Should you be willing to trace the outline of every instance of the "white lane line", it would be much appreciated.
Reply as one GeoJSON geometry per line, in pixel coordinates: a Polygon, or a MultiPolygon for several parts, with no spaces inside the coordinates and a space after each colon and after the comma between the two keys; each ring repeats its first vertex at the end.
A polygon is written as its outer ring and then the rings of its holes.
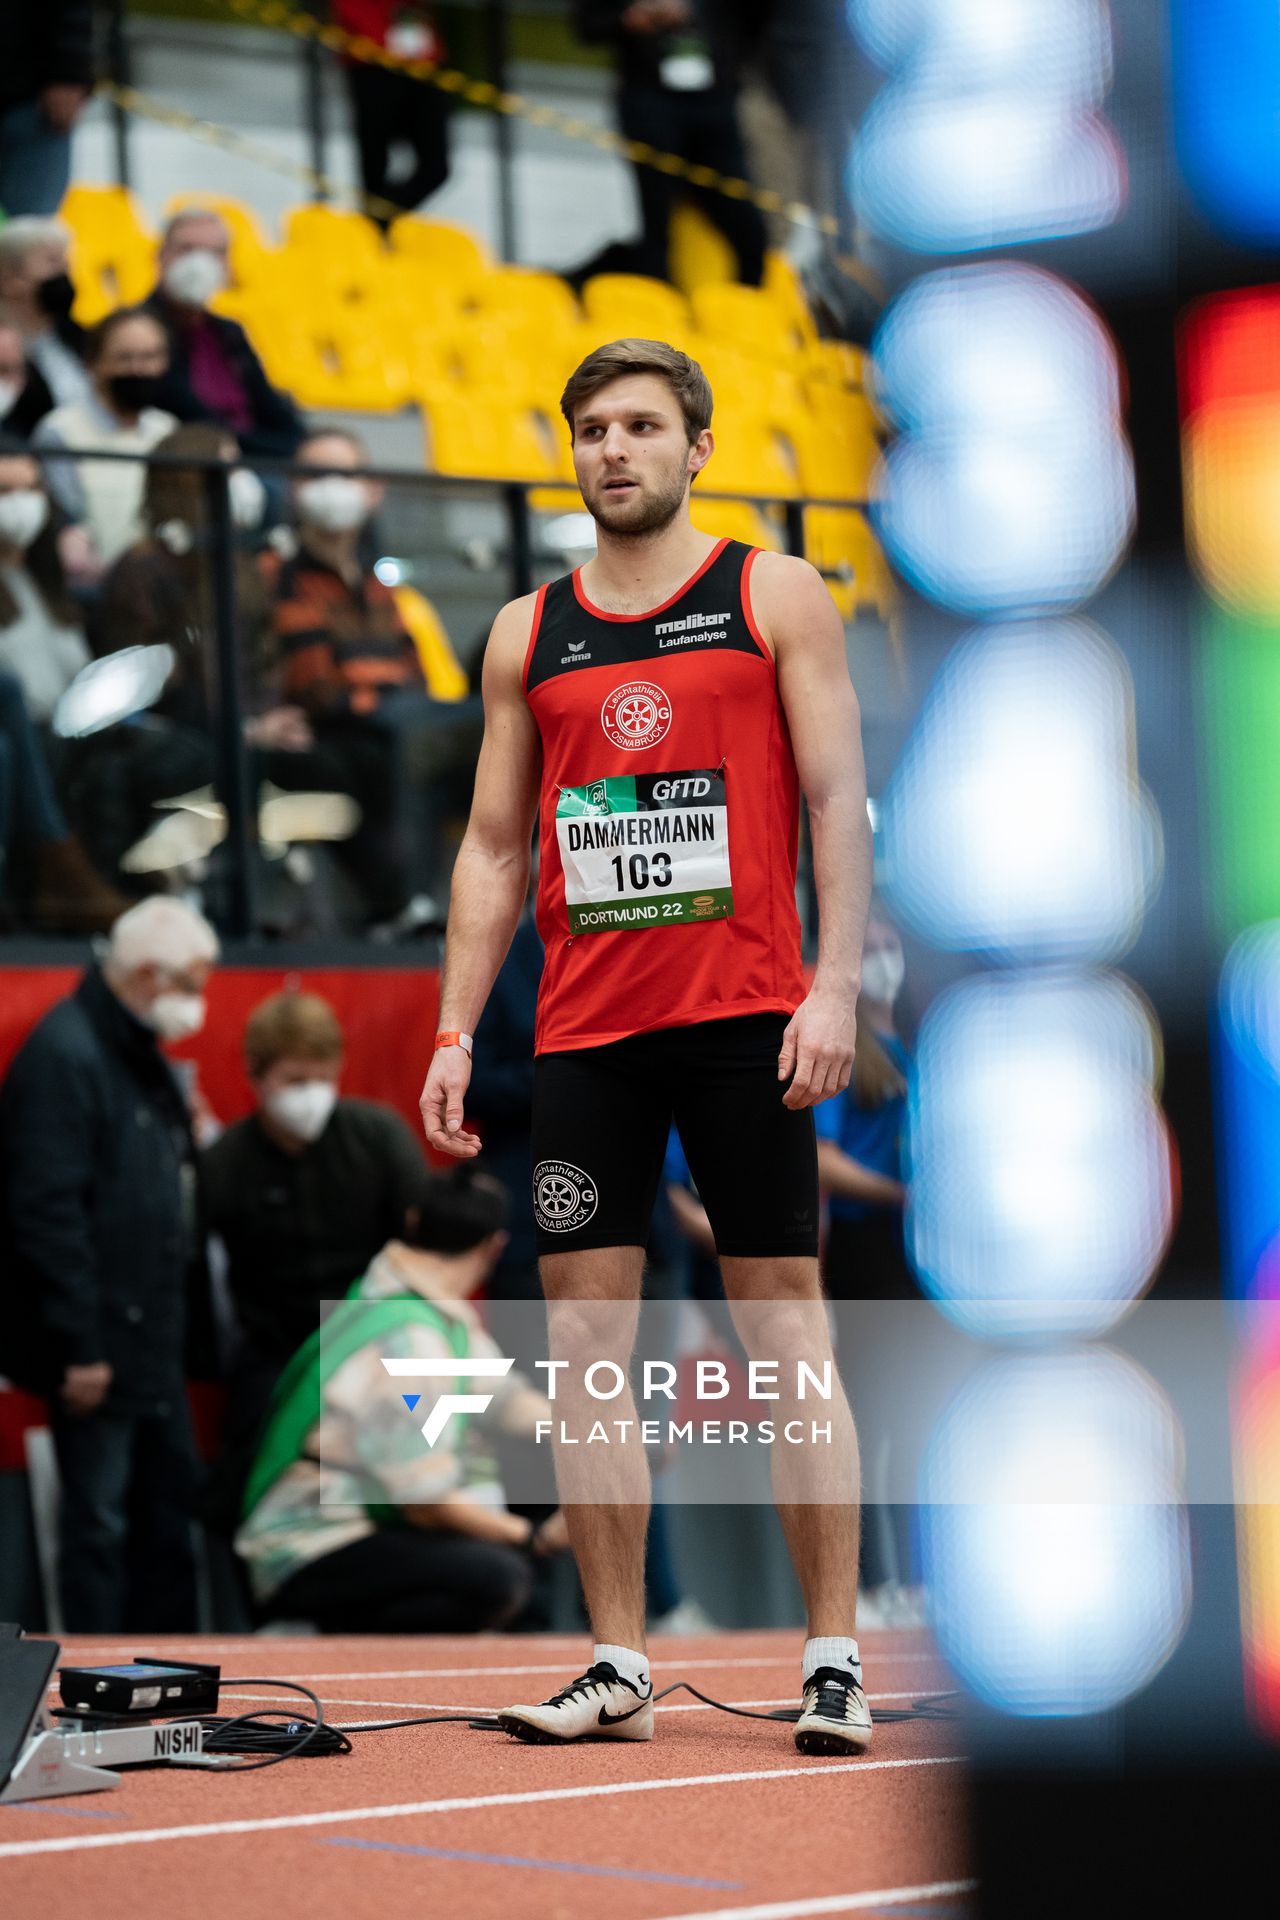
{"type": "MultiPolygon", "coordinates": [[[[277,1676],[310,1681],[338,1681],[392,1678],[481,1678],[545,1674],[563,1674],[565,1662],[524,1665],[435,1667],[428,1668],[306,1672],[277,1676]]],[[[787,1655],[755,1657],[701,1658],[695,1654],[677,1656],[690,1671],[702,1671],[798,1665],[799,1647],[787,1655]]],[[[914,1652],[902,1654],[878,1652],[873,1656],[878,1665],[906,1662],[942,1665],[941,1656],[933,1652],[914,1652]]]]}
{"type": "Polygon", "coordinates": [[[260,1832],[291,1830],[344,1823],[568,1801],[598,1797],[790,1779],[805,1776],[851,1772],[863,1773],[964,1763],[964,1755],[869,1761],[864,1759],[666,1779],[649,1779],[354,1808],[304,1814],[206,1823],[0,1844],[0,1859],[260,1832]]]}
{"type": "MultiPolygon", "coordinates": [[[[420,1713],[491,1714],[510,1702],[502,1701],[478,1705],[463,1702],[393,1701],[364,1698],[324,1696],[325,1708],[350,1705],[393,1709],[402,1714],[420,1713]]],[[[766,1699],[732,1700],[723,1705],[746,1709],[795,1705],[797,1697],[793,1695],[766,1699]]],[[[247,1691],[222,1689],[222,1698],[227,1699],[268,1702],[287,1708],[290,1703],[282,1702],[278,1694],[261,1694],[247,1691]]],[[[918,1689],[904,1691],[873,1693],[867,1696],[872,1704],[921,1698],[918,1689]]],[[[701,1701],[656,1706],[656,1713],[707,1711],[718,1710],[701,1701]]]]}
{"type": "Polygon", "coordinates": [[[803,1916],[840,1914],[968,1893],[976,1889],[977,1880],[966,1879],[799,1900],[733,1908],[701,1909],[696,1913],[662,1917],[662,1920],[799,1920],[803,1916]]]}

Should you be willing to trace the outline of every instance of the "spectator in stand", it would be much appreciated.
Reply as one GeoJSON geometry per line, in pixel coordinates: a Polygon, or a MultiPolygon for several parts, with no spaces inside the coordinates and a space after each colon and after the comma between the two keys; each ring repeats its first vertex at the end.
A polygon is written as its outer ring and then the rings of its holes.
{"type": "Polygon", "coordinates": [[[214,212],[193,207],[175,214],[164,229],[159,257],[161,281],[144,305],[163,325],[169,337],[170,366],[154,403],[186,422],[212,422],[233,433],[243,454],[268,458],[289,458],[303,436],[303,422],[291,397],[272,386],[242,327],[234,320],[208,312],[208,304],[227,283],[230,237],[226,223],[214,212]]]}
{"type": "Polygon", "coordinates": [[[274,601],[273,621],[285,700],[306,712],[318,745],[345,768],[346,788],[362,806],[362,826],[346,847],[361,871],[372,922],[391,923],[415,910],[435,912],[430,890],[438,885],[442,855],[439,819],[446,800],[465,813],[468,796],[446,788],[469,782],[478,745],[476,702],[446,703],[429,697],[418,653],[393,592],[360,559],[361,534],[384,495],[382,487],[355,471],[368,463],[366,449],[345,429],[320,428],[309,434],[299,449],[294,501],[299,527],[297,554],[291,559],[265,561],[274,601]]]}
{"type": "Polygon", "coordinates": [[[129,902],[95,872],[78,840],[70,834],[56,795],[43,746],[29,713],[21,684],[14,674],[0,670],[0,923],[10,922],[15,896],[22,896],[21,919],[40,932],[88,933],[106,931],[129,902]]]}
{"type": "Polygon", "coordinates": [[[271,996],[254,1010],[244,1032],[244,1060],[256,1102],[253,1115],[229,1127],[201,1159],[206,1226],[221,1237],[228,1259],[227,1285],[243,1338],[230,1381],[223,1482],[242,1477],[272,1390],[286,1361],[317,1327],[321,1302],[342,1298],[382,1246],[397,1234],[421,1184],[425,1164],[418,1138],[393,1108],[339,1095],[344,1045],[341,1025],[329,1004],[317,995],[285,991],[271,996]]]}
{"type": "Polygon", "coordinates": [[[0,435],[25,440],[52,406],[52,400],[43,378],[27,359],[22,334],[16,326],[6,322],[0,325],[0,435]]]}
{"type": "Polygon", "coordinates": [[[58,220],[32,217],[11,220],[0,229],[0,323],[16,327],[22,338],[27,359],[41,377],[54,406],[89,400],[92,381],[82,359],[84,333],[70,318],[76,292],[68,270],[70,235],[58,220]]]}
{"type": "MultiPolygon", "coordinates": [[[[612,43],[617,56],[617,116],[624,136],[729,176],[747,178],[748,164],[737,112],[740,49],[736,10],[724,0],[574,0],[572,18],[583,40],[612,43]]],[[[613,246],[569,277],[580,283],[599,270],[628,271],[668,279],[670,225],[678,195],[688,195],[726,236],[738,256],[739,279],[752,286],[761,284],[767,235],[763,215],[753,204],[706,188],[691,186],[654,167],[638,164],[635,171],[643,227],[638,243],[613,246]]]]}
{"type": "MultiPolygon", "coordinates": [[[[449,173],[449,95],[436,87],[373,61],[346,56],[343,61],[352,106],[364,194],[411,212],[444,185],[449,173]],[[402,177],[392,171],[395,145],[407,146],[412,156],[411,170],[402,177]]],[[[416,0],[332,0],[333,23],[348,33],[370,41],[401,62],[443,62],[446,54],[433,7],[416,0]]]]}
{"type": "Polygon", "coordinates": [[[72,129],[91,90],[94,77],[93,8],[89,0],[30,0],[4,10],[4,57],[0,69],[0,207],[11,217],[53,214],[60,205],[70,177],[72,129]]]}
{"type": "Polygon", "coordinates": [[[190,1037],[205,1019],[205,989],[219,946],[203,917],[175,900],[154,897],[130,909],[115,923],[102,967],[92,966],[72,994],[45,1015],[17,1053],[0,1092],[0,1187],[7,1226],[6,1299],[0,1322],[0,1369],[20,1385],[47,1396],[62,1485],[60,1578],[66,1626],[80,1633],[189,1632],[196,1626],[195,1564],[189,1523],[196,1469],[184,1377],[184,1342],[194,1278],[202,1272],[195,1216],[195,1159],[186,1102],[159,1043],[190,1037]]]}
{"type": "Polygon", "coordinates": [[[421,1419],[448,1383],[425,1382],[411,1419],[381,1364],[383,1356],[420,1361],[501,1358],[467,1301],[483,1284],[502,1241],[506,1197],[497,1182],[469,1167],[438,1178],[419,1166],[418,1189],[405,1219],[326,1325],[325,1337],[314,1331],[280,1382],[250,1475],[236,1546],[248,1565],[255,1595],[268,1617],[312,1621],[325,1633],[467,1633],[509,1627],[524,1604],[537,1558],[565,1550],[567,1534],[562,1513],[510,1511],[489,1447],[507,1435],[533,1441],[536,1422],[552,1417],[551,1403],[515,1370],[497,1382],[484,1412],[452,1420],[430,1450],[421,1443],[421,1419]]]}
{"type": "MultiPolygon", "coordinates": [[[[32,436],[32,446],[147,454],[179,425],[175,417],[155,404],[169,366],[168,335],[156,317],[141,308],[122,308],[105,318],[88,338],[84,352],[94,388],[88,400],[60,405],[42,419],[32,436]]],[[[141,462],[47,460],[44,466],[48,488],[70,525],[84,530],[85,552],[73,575],[77,586],[96,587],[108,567],[142,535],[142,507],[147,470],[141,462]]]]}
{"type": "Polygon", "coordinates": [[[80,623],[80,615],[68,591],[59,552],[54,520],[41,466],[20,442],[0,443],[0,664],[21,682],[29,713],[38,724],[47,725],[62,694],[91,657],[80,623]]]}

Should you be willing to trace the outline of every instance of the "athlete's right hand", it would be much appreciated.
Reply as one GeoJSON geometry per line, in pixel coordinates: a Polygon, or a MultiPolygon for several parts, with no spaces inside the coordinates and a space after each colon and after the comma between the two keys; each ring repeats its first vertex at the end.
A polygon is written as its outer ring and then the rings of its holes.
{"type": "Polygon", "coordinates": [[[461,1045],[439,1048],[434,1054],[425,1082],[420,1104],[427,1141],[436,1151],[461,1159],[475,1157],[481,1149],[480,1137],[462,1130],[465,1097],[471,1074],[471,1057],[461,1045]]]}

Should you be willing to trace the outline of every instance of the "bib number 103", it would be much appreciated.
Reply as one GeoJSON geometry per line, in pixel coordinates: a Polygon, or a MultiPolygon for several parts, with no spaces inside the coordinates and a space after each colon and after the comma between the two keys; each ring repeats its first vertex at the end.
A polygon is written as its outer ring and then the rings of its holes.
{"type": "Polygon", "coordinates": [[[650,856],[639,852],[631,854],[626,860],[620,854],[611,860],[620,893],[629,886],[632,891],[641,892],[652,886],[656,888],[671,887],[674,878],[671,855],[660,850],[650,856]]]}

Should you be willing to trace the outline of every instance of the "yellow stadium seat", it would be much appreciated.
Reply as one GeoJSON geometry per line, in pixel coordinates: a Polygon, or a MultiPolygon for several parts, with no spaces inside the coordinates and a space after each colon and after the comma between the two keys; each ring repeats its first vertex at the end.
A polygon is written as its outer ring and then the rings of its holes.
{"type": "Polygon", "coordinates": [[[446,223],[424,219],[414,215],[405,215],[391,223],[388,236],[391,248],[396,254],[424,262],[439,277],[458,283],[468,284],[483,277],[493,269],[492,258],[480,240],[468,231],[446,223]]]}
{"type": "Polygon", "coordinates": [[[469,690],[468,676],[458,661],[437,609],[425,595],[407,584],[392,589],[397,608],[412,637],[430,696],[440,701],[455,702],[465,698],[469,690]]]}
{"type": "Polygon", "coordinates": [[[805,513],[805,554],[824,575],[842,616],[849,619],[859,607],[871,607],[886,622],[897,608],[897,589],[891,570],[865,516],[853,509],[809,508],[805,513]]]}
{"type": "Polygon", "coordinates": [[[835,340],[813,340],[805,347],[802,366],[803,377],[811,384],[840,387],[852,391],[861,391],[864,385],[867,355],[864,350],[847,342],[835,340]]]}
{"type": "Polygon", "coordinates": [[[790,364],[800,343],[794,325],[764,290],[736,285],[715,285],[696,288],[690,300],[700,332],[710,338],[757,358],[790,364]]]}
{"type": "Polygon", "coordinates": [[[802,487],[807,494],[816,498],[865,500],[870,492],[873,472],[880,452],[873,413],[864,398],[830,390],[821,409],[798,412],[793,437],[802,487]]]}
{"type": "Polygon", "coordinates": [[[71,233],[70,270],[78,292],[73,316],[80,325],[90,327],[120,306],[136,304],[145,299],[156,283],[155,241],[134,199],[123,187],[72,186],[66,193],[58,214],[71,233]]]}
{"type": "Polygon", "coordinates": [[[497,402],[488,402],[471,393],[463,395],[426,395],[421,404],[428,434],[428,466],[439,474],[502,480],[542,481],[557,478],[556,459],[545,424],[534,412],[497,402]]]}
{"type": "Polygon", "coordinates": [[[720,491],[785,499],[796,497],[799,490],[796,462],[791,448],[778,432],[749,415],[729,411],[716,417],[716,450],[706,471],[706,486],[720,491]]]}
{"type": "Polygon", "coordinates": [[[601,342],[614,338],[635,337],[661,340],[670,344],[683,344],[683,338],[692,332],[692,319],[685,297],[668,284],[645,276],[627,274],[599,274],[588,280],[582,289],[583,312],[599,333],[601,342]]]}
{"type": "Polygon", "coordinates": [[[763,290],[794,330],[797,338],[807,346],[817,342],[817,331],[800,277],[793,263],[787,255],[771,250],[766,257],[763,290]]]}
{"type": "Polygon", "coordinates": [[[282,223],[286,248],[321,252],[336,258],[359,258],[367,261],[383,252],[383,237],[380,228],[366,216],[355,211],[337,208],[321,203],[308,203],[287,210],[282,223]]]}
{"type": "Polygon", "coordinates": [[[569,285],[557,275],[538,270],[518,267],[499,267],[472,285],[468,302],[478,313],[487,317],[513,318],[525,326],[541,332],[545,342],[577,327],[582,319],[577,299],[569,285]]]}
{"type": "Polygon", "coordinates": [[[734,247],[695,202],[681,198],[676,204],[670,228],[668,267],[673,283],[687,296],[703,286],[735,282],[739,265],[734,247]]]}
{"type": "Polygon", "coordinates": [[[756,508],[746,502],[700,499],[696,485],[691,498],[691,519],[695,528],[718,539],[728,538],[780,552],[783,546],[779,529],[773,524],[766,510],[756,508]]]}
{"type": "Polygon", "coordinates": [[[123,186],[96,186],[74,184],[69,186],[60,205],[58,217],[70,228],[78,240],[94,249],[103,246],[112,250],[155,246],[155,236],[133,195],[123,186]]]}

